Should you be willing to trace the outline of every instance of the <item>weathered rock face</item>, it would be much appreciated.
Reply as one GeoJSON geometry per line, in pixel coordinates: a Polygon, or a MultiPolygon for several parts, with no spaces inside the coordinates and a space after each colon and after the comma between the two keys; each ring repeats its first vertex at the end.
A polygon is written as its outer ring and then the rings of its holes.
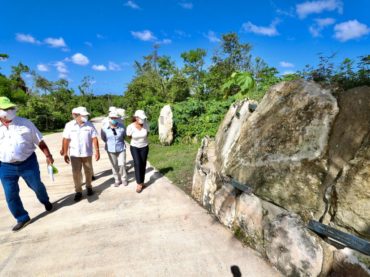
{"type": "Polygon", "coordinates": [[[170,145],[173,141],[173,114],[170,105],[166,105],[161,109],[160,114],[158,121],[158,125],[159,139],[162,145],[170,145]]]}
{"type": "Polygon", "coordinates": [[[228,162],[227,158],[230,156],[230,152],[240,136],[241,129],[241,125],[245,122],[256,108],[257,107],[257,103],[253,101],[246,100],[242,100],[234,104],[232,104],[219,128],[215,139],[218,150],[216,154],[217,156],[217,163],[219,168],[224,167],[228,162]]]}
{"type": "Polygon", "coordinates": [[[355,159],[351,160],[350,165],[345,165],[342,176],[335,186],[334,196],[335,198],[332,202],[334,206],[331,211],[334,216],[334,222],[338,225],[349,229],[353,229],[355,233],[360,234],[365,238],[370,239],[370,136],[368,136],[366,141],[356,155],[355,159]]]}
{"type": "Polygon", "coordinates": [[[197,157],[193,186],[193,194],[197,201],[217,216],[222,223],[235,231],[239,238],[265,256],[286,276],[340,276],[344,272],[359,272],[360,276],[370,276],[363,264],[370,264],[370,259],[355,251],[360,260],[358,264],[351,263],[353,255],[345,255],[313,233],[307,230],[306,224],[308,219],[322,220],[326,224],[369,240],[370,232],[370,87],[362,87],[343,92],[335,99],[330,93],[313,82],[294,81],[279,84],[270,90],[256,109],[254,103],[247,101],[241,101],[231,106],[218,131],[215,141],[207,138],[203,142],[197,157]],[[237,182],[249,186],[247,193],[240,191],[237,182]]]}
{"type": "Polygon", "coordinates": [[[269,228],[267,228],[265,237],[266,253],[270,261],[286,276],[318,276],[322,270],[323,251],[321,246],[317,239],[309,235],[308,231],[303,226],[298,217],[290,215],[280,215],[272,223],[271,221],[269,228]]]}
{"type": "Polygon", "coordinates": [[[328,92],[315,83],[302,81],[282,83],[272,88],[265,96],[255,111],[240,127],[240,135],[225,159],[223,173],[254,188],[255,194],[263,198],[307,217],[322,213],[324,207],[320,190],[325,175],[326,165],[325,156],[331,127],[338,112],[336,99],[328,92]]]}

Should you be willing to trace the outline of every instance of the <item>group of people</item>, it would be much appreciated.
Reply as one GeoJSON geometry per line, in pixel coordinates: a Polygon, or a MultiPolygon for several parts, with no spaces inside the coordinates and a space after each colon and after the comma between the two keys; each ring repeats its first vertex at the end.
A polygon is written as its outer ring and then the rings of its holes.
{"type": "MultiPolygon", "coordinates": [[[[10,211],[17,221],[12,230],[17,232],[31,222],[28,212],[24,208],[19,193],[19,177],[23,178],[28,186],[34,191],[38,199],[44,206],[47,211],[52,211],[53,207],[45,187],[41,180],[39,166],[35,152],[37,146],[44,153],[48,165],[52,165],[54,161],[53,157],[40,132],[30,120],[17,116],[17,106],[6,97],[0,97],[0,179],[3,186],[7,204],[10,211]]],[[[128,185],[126,166],[126,138],[130,138],[130,151],[133,158],[135,175],[137,184],[136,192],[140,193],[145,188],[144,183],[146,166],[149,149],[148,142],[149,128],[146,113],[142,110],[137,110],[132,119],[132,123],[126,127],[124,123],[125,111],[114,107],[110,107],[108,116],[103,120],[100,135],[105,145],[105,149],[111,164],[115,187],[128,185]]],[[[92,183],[94,176],[92,160],[93,156],[97,162],[100,158],[99,143],[98,138],[99,134],[94,125],[89,119],[89,113],[85,107],[77,107],[72,110],[73,119],[65,125],[60,153],[64,157],[64,161],[71,164],[75,189],[74,201],[80,201],[82,197],[82,187],[83,183],[82,168],[84,172],[87,197],[94,194],[92,183]]]]}

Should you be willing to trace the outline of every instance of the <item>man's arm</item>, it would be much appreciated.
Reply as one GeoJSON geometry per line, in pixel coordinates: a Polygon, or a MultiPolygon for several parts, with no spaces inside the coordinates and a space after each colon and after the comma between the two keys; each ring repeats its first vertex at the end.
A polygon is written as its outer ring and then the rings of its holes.
{"type": "Polygon", "coordinates": [[[67,164],[68,164],[70,160],[68,155],[68,151],[70,142],[70,139],[63,138],[63,149],[64,159],[67,164]]]}
{"type": "Polygon", "coordinates": [[[100,158],[99,146],[98,139],[99,138],[95,137],[93,139],[92,137],[93,144],[95,151],[95,158],[97,162],[100,158]]]}
{"type": "Polygon", "coordinates": [[[47,160],[46,160],[48,165],[53,164],[54,162],[54,160],[50,152],[48,147],[44,141],[42,140],[41,140],[38,146],[45,155],[47,160]]]}
{"type": "Polygon", "coordinates": [[[64,145],[65,137],[64,139],[63,137],[62,142],[60,153],[61,156],[64,156],[64,152],[65,154],[68,149],[64,149],[64,145]]]}

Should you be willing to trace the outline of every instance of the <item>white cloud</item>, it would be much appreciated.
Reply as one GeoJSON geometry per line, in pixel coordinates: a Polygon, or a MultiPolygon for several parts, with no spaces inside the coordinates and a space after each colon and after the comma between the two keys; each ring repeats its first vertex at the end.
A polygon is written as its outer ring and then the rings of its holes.
{"type": "Polygon", "coordinates": [[[281,67],[288,68],[294,67],[294,64],[290,63],[291,62],[281,61],[279,64],[281,67]]]}
{"type": "Polygon", "coordinates": [[[67,67],[65,63],[61,61],[59,61],[54,64],[54,65],[59,73],[59,78],[66,79],[67,79],[67,75],[68,71],[67,67]]]}
{"type": "Polygon", "coordinates": [[[245,31],[261,35],[268,36],[275,36],[279,35],[278,30],[277,32],[276,26],[279,22],[278,20],[274,20],[268,27],[262,26],[257,26],[250,22],[245,23],[241,26],[243,27],[245,31]]]}
{"type": "Polygon", "coordinates": [[[108,65],[108,69],[111,71],[120,71],[122,70],[121,66],[111,61],[109,61],[108,65]]]}
{"type": "Polygon", "coordinates": [[[172,42],[172,40],[170,39],[163,39],[163,40],[156,42],[159,44],[171,44],[172,42]]]}
{"type": "Polygon", "coordinates": [[[345,22],[338,24],[335,25],[334,30],[335,32],[334,37],[340,41],[344,42],[348,40],[359,38],[366,35],[370,33],[370,28],[366,25],[356,20],[350,20],[345,22]]]}
{"type": "Polygon", "coordinates": [[[217,37],[215,32],[210,30],[207,34],[204,34],[204,35],[209,41],[213,43],[220,42],[221,40],[217,37]]]}
{"type": "Polygon", "coordinates": [[[129,0],[131,1],[126,2],[124,5],[133,9],[140,9],[139,5],[133,1],[129,0]]]}
{"type": "Polygon", "coordinates": [[[93,70],[98,71],[106,71],[107,69],[105,65],[93,65],[92,68],[93,70]]]}
{"type": "Polygon", "coordinates": [[[16,36],[16,40],[20,42],[35,44],[40,44],[41,42],[37,40],[37,39],[32,36],[28,34],[17,33],[16,36]]]}
{"type": "Polygon", "coordinates": [[[284,75],[294,74],[295,72],[291,70],[286,70],[288,71],[285,71],[281,74],[284,75]]]}
{"type": "Polygon", "coordinates": [[[89,64],[89,59],[87,57],[80,53],[78,53],[74,54],[71,58],[71,61],[76,64],[79,65],[85,66],[85,65],[89,64]]]}
{"type": "Polygon", "coordinates": [[[62,37],[58,38],[53,38],[49,37],[44,40],[44,42],[50,46],[55,48],[64,47],[64,48],[67,47],[67,46],[63,38],[62,37]]]}
{"type": "Polygon", "coordinates": [[[100,39],[105,39],[106,37],[98,33],[97,35],[96,33],[97,38],[100,39]]]}
{"type": "Polygon", "coordinates": [[[131,31],[131,34],[136,38],[143,41],[153,41],[157,40],[157,39],[152,32],[148,30],[143,30],[145,31],[140,31],[134,32],[136,31],[131,31]]]}
{"type": "Polygon", "coordinates": [[[93,44],[90,42],[86,41],[84,44],[90,47],[93,47],[93,44]]]}
{"type": "Polygon", "coordinates": [[[47,65],[43,64],[38,64],[37,67],[38,70],[42,72],[46,72],[50,70],[49,69],[47,65]]]}
{"type": "Polygon", "coordinates": [[[193,3],[189,2],[183,2],[178,4],[180,5],[180,6],[185,9],[192,9],[193,7],[193,3]]]}
{"type": "Polygon", "coordinates": [[[321,31],[326,27],[331,25],[335,23],[335,19],[333,18],[317,18],[316,20],[315,18],[315,23],[309,27],[309,30],[311,34],[313,37],[317,37],[321,36],[321,31]]]}
{"type": "Polygon", "coordinates": [[[191,37],[191,35],[186,33],[187,32],[185,32],[181,30],[176,30],[174,31],[177,36],[181,38],[187,38],[191,37]]]}
{"type": "Polygon", "coordinates": [[[313,14],[317,14],[321,13],[325,11],[333,11],[337,10],[341,14],[343,10],[343,4],[341,0],[321,0],[319,1],[307,1],[296,5],[296,11],[300,19],[306,18],[308,15],[313,14]]]}

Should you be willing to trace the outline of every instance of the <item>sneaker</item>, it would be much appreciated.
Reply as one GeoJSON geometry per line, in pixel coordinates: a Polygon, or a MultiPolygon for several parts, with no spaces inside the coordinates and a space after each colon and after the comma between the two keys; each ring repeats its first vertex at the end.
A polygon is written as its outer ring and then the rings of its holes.
{"type": "Polygon", "coordinates": [[[47,211],[51,211],[53,208],[53,204],[49,202],[48,203],[43,206],[45,206],[45,210],[47,211]]]}
{"type": "Polygon", "coordinates": [[[127,180],[123,180],[122,183],[124,186],[127,186],[128,184],[127,180]]]}
{"type": "Polygon", "coordinates": [[[77,192],[75,195],[74,200],[76,202],[80,201],[82,197],[82,193],[81,192],[77,192]]]}
{"type": "Polygon", "coordinates": [[[116,181],[114,185],[116,187],[120,186],[122,183],[121,181],[116,181]]]}
{"type": "Polygon", "coordinates": [[[31,219],[29,219],[26,221],[17,223],[12,229],[13,232],[16,232],[20,230],[26,226],[31,222],[31,219]]]}
{"type": "Polygon", "coordinates": [[[90,196],[94,194],[94,192],[92,188],[87,188],[87,195],[90,196]]]}

